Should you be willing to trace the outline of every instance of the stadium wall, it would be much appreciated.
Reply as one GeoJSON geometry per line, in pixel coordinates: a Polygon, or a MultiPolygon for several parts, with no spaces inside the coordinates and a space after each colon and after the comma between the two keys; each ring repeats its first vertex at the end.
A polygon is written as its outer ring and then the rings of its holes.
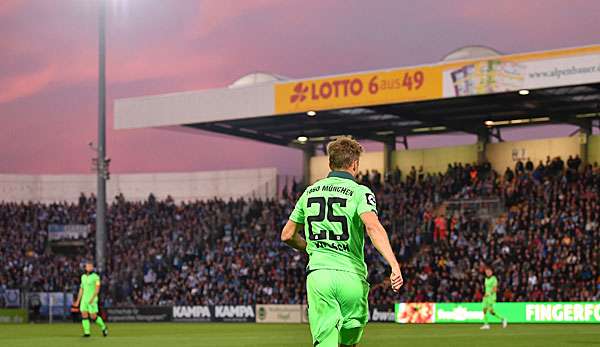
{"type": "Polygon", "coordinates": [[[565,160],[570,155],[580,155],[581,150],[580,145],[580,139],[577,135],[570,137],[556,138],[533,140],[493,143],[488,145],[486,149],[486,155],[495,170],[501,173],[509,166],[513,170],[515,163],[519,160],[526,161],[529,157],[536,166],[540,160],[545,162],[547,156],[553,158],[559,156],[565,160]]]}
{"type": "Polygon", "coordinates": [[[597,136],[590,136],[588,139],[588,162],[592,164],[596,163],[600,163],[600,135],[595,135],[597,136]]]}
{"type": "Polygon", "coordinates": [[[457,146],[421,149],[396,151],[393,157],[392,167],[398,167],[404,175],[410,172],[412,165],[418,170],[422,166],[425,172],[430,172],[434,173],[446,171],[448,164],[456,162],[465,163],[470,163],[477,162],[477,145],[465,145],[461,146],[457,146]]]}
{"type": "MultiPolygon", "coordinates": [[[[216,197],[224,199],[241,197],[272,198],[277,196],[277,170],[273,168],[177,173],[153,173],[112,175],[107,186],[107,192],[109,199],[121,193],[129,200],[145,200],[151,192],[158,198],[164,198],[169,194],[175,201],[200,200],[210,199],[216,197]]],[[[90,194],[96,192],[96,175],[0,175],[0,201],[36,201],[46,203],[60,201],[76,202],[81,193],[90,194]]]]}

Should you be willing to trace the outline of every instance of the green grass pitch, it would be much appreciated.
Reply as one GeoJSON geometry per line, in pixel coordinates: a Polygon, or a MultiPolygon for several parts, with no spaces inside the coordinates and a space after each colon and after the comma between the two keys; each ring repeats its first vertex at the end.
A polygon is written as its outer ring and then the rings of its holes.
{"type": "MultiPolygon", "coordinates": [[[[114,323],[109,325],[110,336],[104,339],[96,326],[92,326],[92,337],[88,339],[80,338],[81,330],[79,324],[44,324],[0,325],[0,347],[22,346],[61,347],[75,346],[146,347],[162,346],[171,347],[196,346],[221,346],[225,347],[256,346],[297,346],[312,347],[308,325],[296,324],[269,324],[185,323],[114,323]]],[[[593,325],[511,325],[506,330],[494,324],[490,331],[480,331],[478,325],[421,325],[369,324],[360,347],[413,346],[417,347],[440,346],[483,346],[487,347],[502,346],[600,346],[600,327],[593,325]]]]}

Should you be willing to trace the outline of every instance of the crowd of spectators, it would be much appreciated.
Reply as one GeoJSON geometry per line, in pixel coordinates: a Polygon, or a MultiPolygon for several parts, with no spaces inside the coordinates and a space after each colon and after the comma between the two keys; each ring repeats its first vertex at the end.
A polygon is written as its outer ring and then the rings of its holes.
{"type": "MultiPolygon", "coordinates": [[[[600,300],[600,261],[599,204],[600,170],[591,166],[582,167],[579,158],[569,158],[566,169],[558,157],[535,166],[529,161],[520,163],[500,176],[489,165],[451,164],[444,174],[429,174],[413,167],[405,176],[397,169],[384,175],[374,171],[359,174],[358,181],[371,187],[376,194],[380,219],[388,231],[394,251],[403,264],[406,283],[400,294],[393,294],[386,279],[388,272],[382,259],[368,241],[365,252],[371,286],[370,301],[379,305],[401,301],[478,301],[482,298],[483,265],[492,265],[500,281],[499,301],[600,300]],[[492,220],[474,215],[444,212],[443,203],[449,199],[473,199],[481,197],[496,197],[505,204],[505,213],[492,220]]],[[[152,196],[144,201],[129,201],[119,195],[109,204],[107,216],[108,233],[107,270],[102,276],[102,298],[104,306],[135,305],[283,303],[292,304],[305,302],[305,276],[306,256],[290,249],[279,241],[279,232],[287,220],[300,189],[294,189],[276,199],[262,200],[248,199],[175,202],[170,198],[159,200],[152,196]]],[[[82,195],[77,203],[0,203],[0,287],[37,291],[76,291],[84,259],[94,254],[95,197],[82,195]],[[83,224],[92,226],[91,235],[78,251],[61,255],[48,244],[47,231],[49,224],[83,224]]]]}
{"type": "Polygon", "coordinates": [[[487,265],[492,267],[499,279],[498,298],[502,301],[581,301],[600,300],[600,205],[598,201],[600,190],[600,170],[595,166],[580,167],[581,161],[577,157],[569,159],[567,169],[560,158],[549,159],[535,168],[531,164],[524,165],[517,163],[512,175],[506,174],[494,184],[506,207],[506,213],[491,221],[454,215],[447,220],[448,229],[447,236],[421,248],[418,257],[413,257],[404,267],[407,273],[413,274],[413,280],[409,280],[403,291],[407,297],[418,302],[429,301],[481,301],[483,294],[483,268],[487,265]]]}

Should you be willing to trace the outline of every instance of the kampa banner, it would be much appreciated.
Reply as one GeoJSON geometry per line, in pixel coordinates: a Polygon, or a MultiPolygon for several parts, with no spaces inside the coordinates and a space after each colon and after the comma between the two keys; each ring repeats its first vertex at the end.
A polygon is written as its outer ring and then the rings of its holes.
{"type": "Polygon", "coordinates": [[[204,306],[197,305],[195,306],[176,306],[172,307],[172,316],[174,321],[187,322],[255,322],[256,318],[254,308],[254,306],[248,305],[218,305],[214,306],[202,305],[204,306]]]}
{"type": "Polygon", "coordinates": [[[189,322],[211,322],[213,315],[213,311],[210,306],[205,305],[203,306],[198,305],[194,306],[174,306],[172,309],[172,316],[174,321],[189,322]]]}
{"type": "Polygon", "coordinates": [[[213,321],[218,322],[255,322],[255,315],[254,306],[250,305],[215,305],[214,308],[214,312],[213,321]]]}

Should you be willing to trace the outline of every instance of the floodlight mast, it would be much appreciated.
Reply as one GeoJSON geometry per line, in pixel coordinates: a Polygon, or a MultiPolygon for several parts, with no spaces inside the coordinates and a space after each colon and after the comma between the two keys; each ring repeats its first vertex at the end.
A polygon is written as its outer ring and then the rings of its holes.
{"type": "Polygon", "coordinates": [[[99,273],[101,273],[105,270],[106,232],[106,181],[108,177],[108,170],[106,158],[106,102],[105,63],[106,53],[105,40],[106,18],[106,0],[99,0],[98,19],[99,50],[98,61],[98,132],[97,165],[97,185],[96,208],[96,242],[95,246],[96,260],[96,266],[99,273]]]}

